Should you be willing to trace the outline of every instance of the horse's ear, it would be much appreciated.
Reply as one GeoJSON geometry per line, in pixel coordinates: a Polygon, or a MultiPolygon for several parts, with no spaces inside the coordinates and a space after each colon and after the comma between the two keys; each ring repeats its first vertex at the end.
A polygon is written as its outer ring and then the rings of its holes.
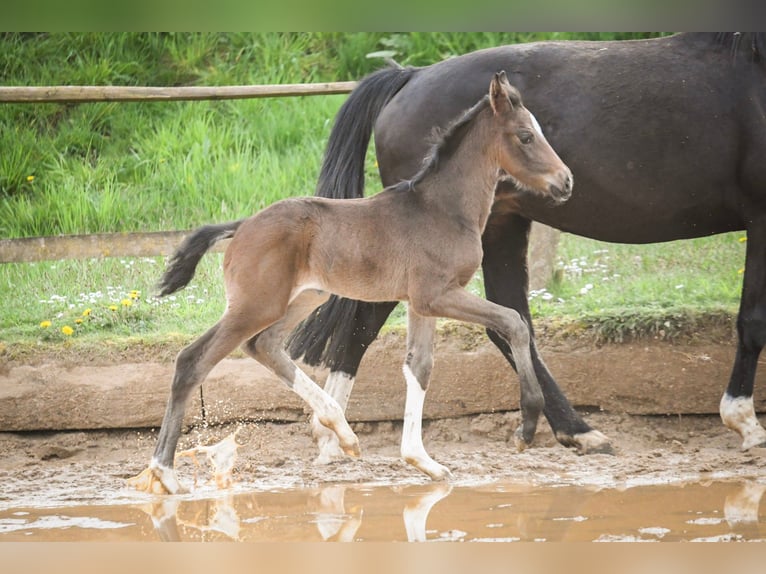
{"type": "Polygon", "coordinates": [[[490,84],[489,93],[490,103],[495,115],[510,111],[513,107],[508,95],[508,90],[512,89],[503,70],[494,74],[490,84]]]}

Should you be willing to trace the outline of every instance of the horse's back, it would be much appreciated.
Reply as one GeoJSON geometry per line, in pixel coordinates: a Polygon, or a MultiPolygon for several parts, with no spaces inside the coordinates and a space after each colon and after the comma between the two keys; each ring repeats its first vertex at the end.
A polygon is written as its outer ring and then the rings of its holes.
{"type": "Polygon", "coordinates": [[[571,200],[555,210],[541,203],[529,202],[520,206],[523,215],[564,230],[604,240],[627,242],[652,242],[741,229],[745,222],[737,197],[746,193],[765,193],[753,184],[748,191],[740,178],[744,161],[753,182],[766,180],[764,162],[747,159],[762,156],[766,142],[751,126],[764,123],[756,114],[766,97],[762,69],[751,69],[762,64],[733,61],[729,48],[711,43],[711,35],[678,35],[659,39],[623,42],[549,42],[513,45],[474,52],[419,69],[382,112],[376,125],[376,146],[384,185],[411,176],[427,150],[426,142],[435,127],[444,127],[455,115],[475,101],[490,74],[502,68],[520,91],[525,105],[537,117],[553,147],[573,171],[575,184],[571,200]],[[758,82],[753,95],[753,78],[758,82]]]}

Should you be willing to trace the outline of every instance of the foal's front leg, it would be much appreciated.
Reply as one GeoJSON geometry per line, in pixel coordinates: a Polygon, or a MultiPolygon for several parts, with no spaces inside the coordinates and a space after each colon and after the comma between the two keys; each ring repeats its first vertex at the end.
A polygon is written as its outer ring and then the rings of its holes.
{"type": "Polygon", "coordinates": [[[417,301],[418,309],[422,310],[423,315],[444,317],[482,325],[499,333],[506,339],[516,360],[517,370],[520,378],[522,423],[516,432],[516,445],[521,451],[533,440],[540,415],[544,407],[545,401],[531,358],[529,329],[516,311],[488,301],[459,288],[454,288],[434,297],[425,297],[417,301]]]}
{"type": "Polygon", "coordinates": [[[421,317],[408,307],[407,353],[403,367],[406,384],[406,397],[401,446],[401,456],[408,462],[435,480],[442,480],[451,476],[449,469],[433,460],[425,450],[422,440],[422,420],[423,406],[433,364],[433,347],[436,321],[435,317],[421,317]]]}

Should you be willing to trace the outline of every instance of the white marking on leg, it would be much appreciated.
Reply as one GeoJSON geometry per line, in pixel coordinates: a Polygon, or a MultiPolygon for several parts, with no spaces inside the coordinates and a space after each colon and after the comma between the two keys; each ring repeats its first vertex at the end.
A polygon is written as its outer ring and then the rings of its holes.
{"type": "Polygon", "coordinates": [[[575,448],[579,454],[611,453],[612,449],[610,439],[600,431],[594,429],[584,433],[579,433],[572,436],[564,433],[557,433],[556,438],[563,445],[575,448]]]}
{"type": "MultiPolygon", "coordinates": [[[[317,415],[313,413],[311,420],[312,434],[318,446],[319,454],[315,460],[315,464],[326,464],[345,456],[338,442],[337,435],[319,422],[317,415]]],[[[341,371],[333,371],[328,376],[324,389],[338,404],[345,413],[352,389],[355,381],[354,377],[341,371]]]]}
{"type": "Polygon", "coordinates": [[[406,397],[401,448],[401,455],[405,460],[435,480],[441,480],[451,475],[450,470],[433,460],[426,452],[422,440],[422,413],[426,392],[422,387],[408,365],[404,365],[403,369],[406,382],[406,397]]]}
{"type": "Polygon", "coordinates": [[[352,456],[359,456],[359,446],[357,438],[346,421],[343,411],[336,401],[304,373],[300,369],[296,368],[292,389],[309,405],[320,423],[334,431],[337,435],[341,447],[344,452],[352,456]]]}
{"type": "Polygon", "coordinates": [[[719,410],[721,418],[725,426],[735,431],[743,438],[742,449],[746,450],[755,446],[766,443],[766,431],[759,422],[755,414],[754,406],[752,397],[731,397],[728,393],[724,393],[720,403],[719,410]]]}
{"type": "Polygon", "coordinates": [[[152,458],[149,468],[169,493],[172,494],[184,493],[188,490],[182,486],[178,480],[174,469],[165,466],[159,463],[157,459],[152,458]]]}

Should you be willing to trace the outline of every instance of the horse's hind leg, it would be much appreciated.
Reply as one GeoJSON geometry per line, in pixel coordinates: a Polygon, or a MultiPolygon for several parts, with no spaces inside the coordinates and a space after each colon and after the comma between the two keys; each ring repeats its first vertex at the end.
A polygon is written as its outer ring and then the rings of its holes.
{"type": "Polygon", "coordinates": [[[753,401],[754,382],[759,356],[766,342],[766,222],[761,218],[760,225],[748,229],[746,262],[741,303],[737,321],[738,343],[735,360],[729,384],[720,402],[720,414],[724,424],[739,434],[743,440],[742,446],[744,450],[757,446],[766,445],[766,432],[756,417],[753,401]]]}
{"type": "Polygon", "coordinates": [[[284,349],[284,341],[294,327],[327,298],[326,293],[314,290],[305,290],[288,306],[286,315],[279,321],[246,342],[242,347],[247,353],[272,371],[310,406],[317,421],[336,435],[340,447],[346,455],[359,456],[359,444],[357,438],[346,421],[343,410],[334,399],[323,390],[294,363],[284,349]]]}
{"type": "Polygon", "coordinates": [[[408,307],[407,351],[403,368],[406,384],[406,397],[401,446],[401,455],[403,459],[435,480],[441,480],[451,476],[449,469],[433,460],[425,450],[422,439],[422,416],[424,402],[433,364],[433,349],[436,318],[432,317],[422,317],[408,307]]]}
{"type": "Polygon", "coordinates": [[[544,407],[545,401],[534,370],[530,352],[530,337],[528,328],[517,312],[485,300],[462,289],[455,288],[447,291],[433,298],[411,299],[411,304],[416,306],[415,311],[422,315],[444,317],[482,325],[499,333],[505,338],[510,346],[516,361],[517,371],[520,379],[522,423],[516,434],[516,446],[521,450],[530,444],[535,434],[539,417],[544,407]]]}
{"type": "MultiPolygon", "coordinates": [[[[355,302],[354,313],[349,320],[341,323],[332,323],[336,313],[346,315],[344,306],[349,304],[347,300],[339,299],[330,301],[318,309],[316,316],[312,318],[313,330],[320,324],[319,333],[315,334],[317,347],[293,349],[293,359],[300,352],[305,353],[304,360],[313,366],[321,362],[320,348],[327,353],[326,365],[330,368],[324,387],[325,392],[334,398],[345,412],[358,370],[364,354],[369,346],[373,342],[388,316],[396,306],[397,302],[377,303],[355,302]],[[330,330],[322,332],[322,328],[330,330]]],[[[315,464],[326,464],[345,457],[337,439],[337,435],[318,421],[314,414],[311,421],[312,433],[319,451],[315,464]]]]}
{"type": "Polygon", "coordinates": [[[175,452],[180,435],[186,406],[192,393],[203,381],[212,368],[254,332],[249,325],[240,325],[225,314],[219,322],[178,354],[176,361],[176,366],[170,394],[151,464],[146,471],[130,481],[137,488],[159,494],[166,493],[176,493],[184,490],[178,481],[173,470],[175,452]]]}

